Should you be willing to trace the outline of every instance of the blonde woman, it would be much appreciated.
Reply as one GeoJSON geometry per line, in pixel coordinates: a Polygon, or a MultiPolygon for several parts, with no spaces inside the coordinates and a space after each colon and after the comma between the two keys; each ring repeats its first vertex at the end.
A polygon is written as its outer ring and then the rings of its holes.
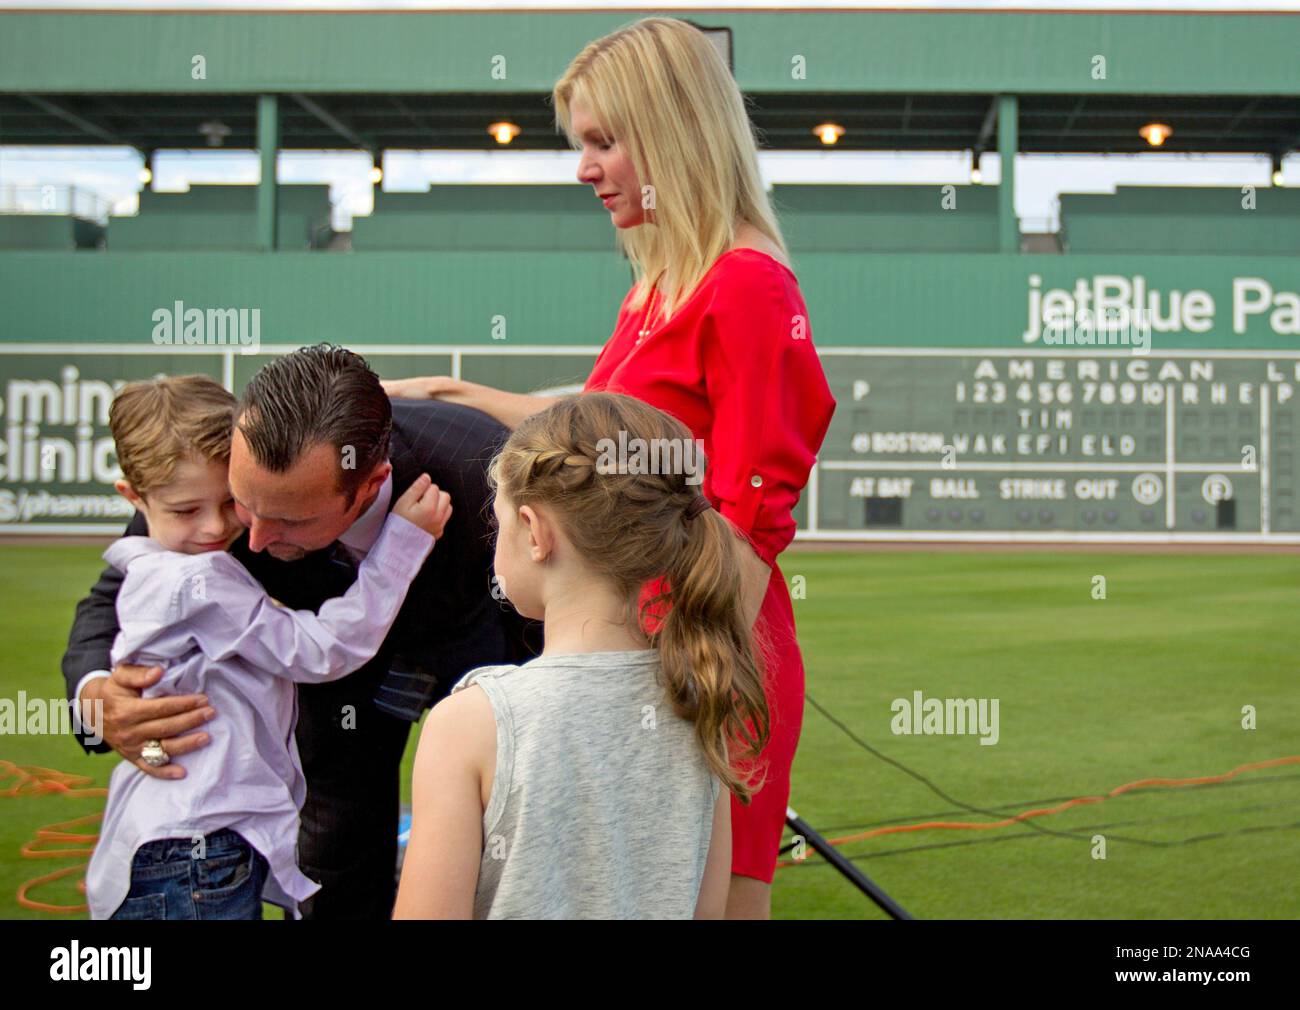
{"type": "MultiPolygon", "coordinates": [[[[677,417],[703,442],[708,465],[701,492],[747,542],[742,554],[745,614],[762,649],[772,734],[753,773],[764,781],[747,805],[733,794],[731,879],[725,914],[730,918],[769,918],[771,889],[789,795],[789,776],[802,724],[804,672],[788,589],[776,560],[794,536],[793,510],[829,426],[835,403],[811,339],[807,310],[760,177],[755,138],[740,91],[716,49],[701,32],[681,20],[645,18],[587,45],[552,89],[558,123],[581,154],[577,176],[602,200],[637,279],[625,297],[612,335],[600,353],[584,390],[630,394],[677,417]]],[[[384,383],[392,396],[436,397],[480,409],[510,427],[555,402],[555,398],[507,392],[443,375],[384,383]]]]}

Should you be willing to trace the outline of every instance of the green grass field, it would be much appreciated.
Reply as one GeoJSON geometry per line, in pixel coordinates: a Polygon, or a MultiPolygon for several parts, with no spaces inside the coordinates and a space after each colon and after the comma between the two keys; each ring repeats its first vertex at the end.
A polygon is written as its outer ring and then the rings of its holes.
{"type": "MultiPolygon", "coordinates": [[[[810,698],[845,728],[808,704],[790,802],[807,821],[830,837],[928,821],[990,822],[1146,779],[1219,776],[1247,763],[1300,755],[1300,556],[1036,553],[791,553],[781,559],[787,579],[804,576],[807,597],[795,603],[810,698]],[[928,697],[999,699],[999,741],[987,747],[974,735],[894,735],[892,701],[928,697]],[[1093,599],[1094,576],[1105,577],[1106,599],[1093,599]],[[1254,706],[1256,728],[1243,728],[1243,706],[1254,706]]],[[[1033,820],[987,830],[933,830],[893,833],[846,844],[841,850],[917,918],[1294,918],[1300,915],[1300,763],[1243,773],[1223,783],[1137,790],[1033,820]],[[1095,835],[1105,837],[1105,859],[1099,858],[1095,835]]],[[[62,696],[58,665],[74,605],[101,567],[94,547],[0,547],[0,698],[62,696]]],[[[49,795],[0,798],[0,918],[49,917],[20,907],[14,897],[21,882],[76,860],[28,860],[18,853],[39,827],[102,809],[103,800],[49,795]]],[[[882,914],[815,854],[777,872],[773,914],[780,918],[877,918],[882,914]]],[[[87,775],[106,785],[114,758],[85,756],[68,737],[0,735],[0,759],[87,775]]],[[[34,896],[56,904],[77,901],[72,877],[50,885],[34,896]]],[[[408,792],[411,746],[403,773],[408,792]]]]}

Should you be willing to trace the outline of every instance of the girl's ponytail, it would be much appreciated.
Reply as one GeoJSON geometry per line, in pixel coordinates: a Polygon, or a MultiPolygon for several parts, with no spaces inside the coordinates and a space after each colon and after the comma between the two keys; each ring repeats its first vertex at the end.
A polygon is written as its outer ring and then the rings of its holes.
{"type": "Polygon", "coordinates": [[[740,551],[751,549],[739,539],[729,522],[711,507],[683,520],[687,527],[686,547],[669,561],[664,599],[672,605],[652,636],[660,652],[666,687],[674,706],[695,724],[697,738],[713,771],[740,800],[745,803],[763,783],[736,772],[735,765],[758,757],[770,736],[770,717],[763,688],[763,664],[760,657],[762,618],[754,632],[745,623],[740,551]]]}

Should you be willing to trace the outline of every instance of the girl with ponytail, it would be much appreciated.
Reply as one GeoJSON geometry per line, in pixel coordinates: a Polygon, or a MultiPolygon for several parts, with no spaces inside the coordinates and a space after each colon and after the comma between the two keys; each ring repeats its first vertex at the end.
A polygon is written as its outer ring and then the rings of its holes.
{"type": "Polygon", "coordinates": [[[544,621],[546,646],[540,656],[519,666],[484,666],[468,673],[426,719],[415,762],[413,817],[395,917],[723,918],[731,865],[730,796],[745,804],[762,782],[757,759],[771,732],[763,681],[763,653],[745,613],[741,542],[729,521],[712,509],[690,464],[695,443],[689,430],[673,417],[628,395],[596,392],[567,397],[520,422],[489,469],[498,531],[494,566],[498,587],[523,616],[544,621]],[[610,459],[613,444],[663,450],[649,459],[610,459]]]}

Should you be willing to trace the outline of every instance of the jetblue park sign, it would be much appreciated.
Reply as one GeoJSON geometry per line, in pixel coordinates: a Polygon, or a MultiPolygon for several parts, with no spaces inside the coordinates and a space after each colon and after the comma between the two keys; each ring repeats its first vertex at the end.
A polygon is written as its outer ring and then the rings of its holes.
{"type": "Polygon", "coordinates": [[[1069,287],[1045,287],[1040,274],[1027,276],[1027,325],[1021,337],[1025,343],[1126,344],[1148,350],[1152,335],[1206,334],[1224,328],[1219,315],[1227,315],[1230,332],[1235,336],[1245,335],[1252,324],[1278,337],[1300,338],[1300,292],[1275,289],[1267,278],[1258,276],[1235,276],[1230,279],[1227,298],[1202,287],[1161,289],[1150,286],[1145,275],[1102,274],[1076,278],[1069,287]]]}

